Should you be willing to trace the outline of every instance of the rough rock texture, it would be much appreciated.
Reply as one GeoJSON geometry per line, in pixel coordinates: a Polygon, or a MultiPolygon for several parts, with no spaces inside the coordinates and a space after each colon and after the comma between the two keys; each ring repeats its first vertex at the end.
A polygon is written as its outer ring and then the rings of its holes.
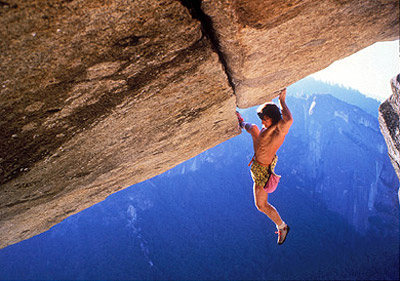
{"type": "Polygon", "coordinates": [[[1,127],[0,154],[1,162],[0,225],[0,247],[28,238],[44,231],[68,216],[103,200],[109,195],[121,189],[161,173],[238,133],[235,111],[235,98],[217,54],[213,52],[209,42],[202,34],[199,21],[193,19],[186,8],[177,1],[23,1],[0,10],[1,46],[1,93],[0,97],[1,127]]]}
{"type": "Polygon", "coordinates": [[[393,39],[397,36],[398,14],[397,1],[357,1],[353,0],[305,1],[232,1],[122,0],[101,1],[97,0],[6,0],[0,2],[0,178],[0,248],[43,232],[67,217],[104,199],[111,193],[156,175],[239,133],[235,117],[236,91],[238,104],[242,107],[254,105],[272,97],[282,88],[338,59],[350,54],[377,41],[393,39]]]}
{"type": "Polygon", "coordinates": [[[399,16],[398,1],[324,0],[287,0],[283,1],[269,0],[260,0],[244,1],[240,0],[224,1],[205,0],[201,6],[212,22],[234,86],[239,107],[249,107],[265,102],[266,96],[270,99],[277,96],[279,90],[317,71],[327,67],[333,62],[370,45],[375,42],[398,38],[399,34],[399,16]]]}
{"type": "MultiPolygon", "coordinates": [[[[388,154],[398,177],[400,180],[400,74],[391,79],[391,84],[393,95],[389,97],[386,101],[381,104],[379,108],[379,118],[380,128],[383,135],[385,139],[388,149],[388,154]]],[[[398,194],[399,196],[399,203],[400,201],[400,186],[399,188],[398,194]]]]}

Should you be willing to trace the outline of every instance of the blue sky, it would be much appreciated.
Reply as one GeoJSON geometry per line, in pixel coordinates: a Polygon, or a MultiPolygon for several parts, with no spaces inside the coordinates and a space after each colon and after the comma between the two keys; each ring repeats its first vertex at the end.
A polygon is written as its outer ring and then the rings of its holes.
{"type": "Polygon", "coordinates": [[[315,79],[356,89],[365,95],[381,101],[387,99],[392,93],[389,80],[400,72],[399,40],[386,42],[378,42],[352,55],[333,63],[327,68],[316,73],[310,76],[315,79]]]}

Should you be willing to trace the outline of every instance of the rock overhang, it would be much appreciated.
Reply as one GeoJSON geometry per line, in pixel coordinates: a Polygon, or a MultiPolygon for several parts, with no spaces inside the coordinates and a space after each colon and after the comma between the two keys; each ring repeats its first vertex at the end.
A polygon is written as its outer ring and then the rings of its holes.
{"type": "Polygon", "coordinates": [[[234,86],[238,106],[244,108],[263,103],[267,99],[271,99],[279,94],[280,90],[303,78],[328,66],[335,61],[345,57],[378,41],[393,40],[399,37],[398,20],[399,14],[398,1],[324,1],[300,0],[281,1],[265,0],[243,1],[218,1],[204,0],[201,6],[204,12],[211,18],[221,51],[224,55],[228,71],[234,86]]]}
{"type": "Polygon", "coordinates": [[[159,1],[53,1],[39,2],[33,1],[13,1],[1,7],[1,83],[0,108],[3,118],[1,122],[1,144],[0,231],[3,247],[41,233],[70,215],[101,201],[114,192],[154,176],[238,134],[235,113],[236,106],[247,107],[265,102],[278,94],[279,90],[337,60],[377,41],[397,38],[398,14],[397,1],[193,1],[194,7],[186,4],[192,1],[163,0],[159,1]],[[199,9],[203,17],[195,17],[192,9],[199,9]]]}

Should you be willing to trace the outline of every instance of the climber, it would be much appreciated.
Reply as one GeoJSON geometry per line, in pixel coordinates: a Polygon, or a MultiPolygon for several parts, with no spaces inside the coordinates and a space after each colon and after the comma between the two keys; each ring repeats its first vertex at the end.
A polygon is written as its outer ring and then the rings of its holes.
{"type": "Polygon", "coordinates": [[[286,104],[286,89],[283,89],[279,95],[279,99],[282,110],[282,114],[276,105],[271,102],[263,104],[258,108],[257,113],[262,123],[262,127],[261,132],[255,124],[244,122],[242,116],[237,112],[239,126],[251,134],[253,140],[254,156],[252,160],[251,173],[254,183],[253,191],[256,206],[259,211],[265,214],[276,224],[278,237],[278,244],[281,245],[285,240],[290,228],[281,218],[278,212],[272,205],[268,203],[268,193],[264,188],[270,176],[274,171],[277,160],[276,152],[282,144],[293,122],[292,116],[286,104]]]}

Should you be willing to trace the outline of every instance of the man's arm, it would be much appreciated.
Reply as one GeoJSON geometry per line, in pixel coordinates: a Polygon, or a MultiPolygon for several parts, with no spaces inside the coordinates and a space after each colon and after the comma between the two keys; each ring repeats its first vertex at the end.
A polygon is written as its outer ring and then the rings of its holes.
{"type": "Polygon", "coordinates": [[[259,133],[259,131],[258,127],[254,124],[246,122],[245,123],[241,115],[237,112],[236,111],[237,115],[239,124],[240,127],[245,129],[247,132],[251,134],[253,138],[257,137],[259,133]]]}
{"type": "Polygon", "coordinates": [[[259,129],[256,125],[251,123],[243,122],[243,129],[244,127],[246,131],[251,134],[251,135],[254,141],[256,139],[259,134],[259,129]]]}
{"type": "Polygon", "coordinates": [[[286,134],[287,134],[293,122],[293,119],[290,111],[286,104],[286,87],[280,94],[279,99],[281,107],[282,116],[282,120],[278,123],[278,127],[286,134]]]}

